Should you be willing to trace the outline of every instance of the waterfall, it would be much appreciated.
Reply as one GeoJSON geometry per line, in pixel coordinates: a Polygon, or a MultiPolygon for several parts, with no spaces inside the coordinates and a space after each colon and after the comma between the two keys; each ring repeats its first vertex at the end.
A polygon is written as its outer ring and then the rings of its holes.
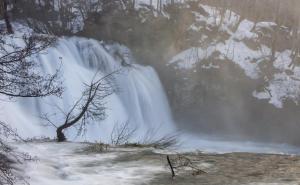
{"type": "MultiPolygon", "coordinates": [[[[52,115],[54,122],[58,125],[62,123],[62,114],[57,107],[61,107],[62,111],[67,111],[82,94],[84,87],[83,83],[90,83],[97,71],[100,77],[118,69],[122,69],[120,73],[116,74],[114,80],[114,84],[118,87],[118,91],[105,99],[106,111],[107,116],[105,120],[89,122],[85,134],[78,136],[76,127],[65,130],[66,137],[71,141],[99,141],[109,143],[111,142],[111,134],[115,126],[124,123],[128,121],[130,129],[136,129],[135,133],[131,139],[131,142],[141,142],[155,140],[175,133],[179,133],[175,127],[165,93],[157,74],[152,67],[139,65],[134,60],[128,48],[118,44],[107,44],[91,39],[74,37],[70,38],[60,38],[55,46],[48,48],[46,52],[32,57],[40,65],[38,71],[43,74],[52,74],[59,68],[63,84],[64,92],[61,98],[51,96],[43,98],[23,98],[10,100],[3,96],[0,96],[1,100],[0,107],[0,120],[6,122],[16,129],[23,138],[42,137],[56,137],[55,127],[45,126],[46,121],[39,118],[44,114],[52,115]]],[[[178,150],[183,151],[193,151],[196,149],[208,152],[252,152],[275,153],[300,153],[300,149],[287,145],[260,144],[248,142],[242,142],[220,141],[214,138],[208,136],[196,135],[181,131],[178,136],[179,146],[178,150]]]]}
{"type": "Polygon", "coordinates": [[[114,81],[119,91],[105,99],[107,116],[105,120],[101,121],[94,121],[88,124],[85,135],[76,137],[76,129],[72,128],[67,130],[66,134],[70,140],[83,140],[109,142],[112,130],[116,124],[121,124],[128,121],[130,127],[137,129],[134,135],[135,141],[140,141],[150,136],[154,139],[174,132],[175,130],[167,99],[157,74],[154,69],[148,66],[143,66],[135,63],[129,51],[126,47],[116,44],[105,44],[96,40],[75,37],[71,38],[60,38],[55,46],[48,49],[45,53],[32,57],[40,66],[41,73],[48,74],[54,73],[56,69],[60,68],[61,78],[63,84],[64,92],[61,98],[56,97],[15,99],[11,101],[5,101],[1,104],[0,115],[0,119],[8,123],[18,130],[23,137],[55,136],[55,127],[44,127],[45,120],[39,119],[43,114],[52,115],[57,125],[62,122],[58,118],[62,116],[57,106],[66,112],[81,95],[84,88],[83,83],[89,83],[97,71],[103,76],[113,71],[122,68],[121,72],[115,75],[114,81]]]}

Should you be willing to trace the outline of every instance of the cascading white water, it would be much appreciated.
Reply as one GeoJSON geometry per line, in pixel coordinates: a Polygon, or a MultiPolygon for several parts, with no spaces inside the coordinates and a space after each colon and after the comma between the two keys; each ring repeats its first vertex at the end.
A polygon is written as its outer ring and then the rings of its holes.
{"type": "MultiPolygon", "coordinates": [[[[64,92],[61,98],[54,97],[13,99],[12,101],[5,101],[7,97],[0,97],[1,101],[0,106],[0,120],[8,123],[13,127],[17,129],[19,134],[26,138],[43,136],[50,137],[55,137],[55,127],[43,127],[44,120],[40,119],[41,114],[47,113],[49,115],[60,112],[55,106],[60,106],[63,110],[68,110],[81,95],[84,88],[83,83],[87,83],[91,81],[96,72],[100,71],[102,76],[110,72],[121,68],[123,71],[115,76],[115,82],[120,91],[106,98],[107,114],[107,118],[102,121],[95,121],[88,125],[86,135],[77,137],[77,130],[73,128],[67,130],[66,134],[69,140],[84,141],[82,140],[94,141],[111,142],[111,132],[116,124],[121,124],[128,121],[131,128],[137,128],[132,141],[141,142],[145,140],[154,140],[171,134],[178,133],[174,125],[165,93],[156,72],[150,67],[135,64],[129,50],[125,47],[117,44],[109,45],[104,44],[95,40],[75,37],[73,38],[61,38],[56,46],[48,49],[46,54],[37,55],[33,59],[40,63],[40,72],[47,74],[54,73],[57,68],[61,69],[64,92]]],[[[235,151],[244,152],[285,153],[300,153],[300,149],[286,145],[272,145],[240,142],[238,143],[214,140],[206,137],[194,136],[188,133],[182,133],[178,138],[181,144],[179,150],[188,151],[198,149],[202,151],[215,152],[231,152],[235,151]]],[[[62,120],[57,118],[62,116],[58,114],[53,116],[55,122],[59,125],[62,120]]]]}
{"type": "MultiPolygon", "coordinates": [[[[49,115],[59,112],[57,108],[58,106],[67,111],[80,96],[83,90],[83,83],[89,83],[97,71],[104,75],[113,71],[121,68],[123,71],[115,76],[115,82],[119,91],[106,99],[107,113],[107,117],[105,120],[96,122],[89,124],[84,138],[80,137],[75,138],[76,134],[76,129],[69,129],[66,133],[69,139],[88,140],[92,141],[99,140],[106,142],[110,142],[110,136],[114,126],[117,123],[121,124],[129,120],[130,128],[137,128],[135,135],[135,140],[142,140],[150,134],[153,139],[167,135],[175,131],[166,96],[164,93],[163,88],[155,71],[150,67],[134,64],[133,60],[128,49],[117,44],[111,45],[106,45],[95,40],[73,37],[75,38],[61,38],[56,46],[48,49],[46,54],[41,54],[33,58],[41,65],[41,71],[46,74],[53,73],[57,68],[61,68],[64,91],[62,98],[53,97],[39,98],[19,99],[13,100],[16,102],[7,102],[1,103],[1,107],[0,118],[15,127],[23,137],[46,136],[54,137],[55,133],[55,128],[41,126],[44,121],[38,117],[46,113],[49,115]],[[131,67],[125,66],[130,63],[131,67]],[[124,61],[126,65],[122,64],[124,61]]],[[[58,114],[55,121],[59,124],[58,114]]]]}

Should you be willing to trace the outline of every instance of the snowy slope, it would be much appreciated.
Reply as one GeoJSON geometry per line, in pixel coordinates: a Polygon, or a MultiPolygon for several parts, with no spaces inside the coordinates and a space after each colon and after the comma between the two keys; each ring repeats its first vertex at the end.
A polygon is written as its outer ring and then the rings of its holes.
{"type": "MultiPolygon", "coordinates": [[[[291,65],[292,59],[292,51],[288,49],[275,52],[275,61],[273,61],[273,68],[278,71],[271,78],[266,76],[259,67],[259,64],[270,59],[272,51],[268,46],[258,41],[266,35],[260,30],[265,29],[272,31],[276,23],[272,22],[261,22],[255,23],[247,19],[243,19],[239,22],[240,16],[228,10],[224,13],[223,19],[221,18],[221,14],[217,8],[201,5],[200,6],[209,14],[203,15],[197,12],[193,12],[196,18],[196,22],[190,26],[190,30],[197,32],[203,35],[204,40],[209,37],[201,30],[208,30],[217,29],[219,33],[224,32],[230,36],[224,40],[225,41],[214,38],[207,43],[209,44],[200,44],[202,47],[194,47],[183,51],[175,56],[170,60],[169,64],[175,64],[176,68],[184,70],[193,70],[196,64],[205,59],[209,59],[213,54],[218,55],[218,59],[226,61],[230,61],[240,66],[248,77],[254,80],[259,79],[263,79],[267,82],[263,91],[259,90],[253,89],[253,96],[259,99],[267,99],[270,103],[279,108],[282,108],[284,101],[291,100],[298,104],[300,96],[300,67],[291,65]],[[248,46],[246,41],[251,41],[257,45],[255,48],[248,46]],[[293,74],[287,74],[288,71],[293,74]]],[[[220,66],[213,64],[208,65],[203,65],[202,68],[217,68],[220,66]]],[[[205,43],[201,39],[199,43],[205,43]]]]}

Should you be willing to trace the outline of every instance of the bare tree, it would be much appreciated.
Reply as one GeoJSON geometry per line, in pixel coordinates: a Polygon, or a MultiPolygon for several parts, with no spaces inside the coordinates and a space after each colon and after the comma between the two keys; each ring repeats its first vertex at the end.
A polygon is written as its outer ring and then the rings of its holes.
{"type": "Polygon", "coordinates": [[[115,70],[117,71],[112,72],[97,80],[96,79],[99,73],[96,73],[90,84],[84,84],[86,87],[81,96],[67,112],[63,111],[63,108],[57,107],[63,115],[63,123],[58,126],[52,120],[48,114],[44,114],[41,118],[47,121],[49,125],[56,127],[57,139],[58,142],[62,142],[66,141],[66,137],[64,133],[64,130],[73,126],[77,128],[78,132],[78,135],[85,131],[87,125],[90,121],[95,120],[103,120],[106,116],[105,111],[106,109],[104,99],[114,93],[117,89],[114,85],[113,80],[113,76],[120,70],[115,70]]]}
{"type": "MultiPolygon", "coordinates": [[[[29,58],[41,52],[55,42],[55,38],[51,37],[32,35],[25,35],[20,38],[13,34],[13,30],[8,15],[8,0],[3,0],[1,3],[1,9],[3,12],[8,34],[2,33],[0,35],[0,94],[10,98],[19,97],[42,97],[50,95],[54,95],[59,96],[62,92],[62,88],[60,83],[58,80],[58,70],[55,74],[49,75],[40,75],[37,71],[38,64],[29,58]],[[22,40],[22,44],[15,42],[22,40]]],[[[29,155],[15,151],[12,147],[7,144],[7,140],[23,140],[14,129],[9,126],[9,124],[0,121],[0,184],[7,185],[13,185],[17,181],[22,180],[25,182],[23,177],[17,174],[12,164],[15,163],[21,163],[25,160],[32,159],[29,155]]]]}
{"type": "MultiPolygon", "coordinates": [[[[0,35],[0,94],[2,94],[11,97],[43,97],[51,95],[55,95],[59,96],[62,92],[61,82],[59,80],[59,69],[53,74],[44,75],[40,75],[36,70],[39,64],[34,61],[30,57],[41,52],[54,43],[55,39],[56,38],[52,38],[43,36],[23,36],[24,46],[20,46],[16,44],[7,42],[8,37],[4,35],[0,35]]],[[[21,39],[19,38],[14,38],[14,35],[9,37],[15,39],[21,39]]]]}
{"type": "MultiPolygon", "coordinates": [[[[49,38],[37,36],[25,36],[22,38],[24,41],[24,45],[20,46],[7,42],[8,38],[14,40],[14,36],[0,35],[0,95],[4,95],[10,98],[19,97],[42,97],[50,95],[61,95],[62,89],[58,80],[58,70],[55,74],[43,76],[36,72],[36,68],[38,64],[34,61],[29,59],[32,55],[39,53],[48,47],[54,42],[54,38],[49,38]]],[[[5,123],[0,121],[0,184],[5,184],[12,185],[17,181],[21,180],[24,181],[24,178],[14,172],[13,163],[21,163],[25,160],[30,159],[30,156],[16,151],[7,144],[6,140],[11,139],[22,140],[15,130],[5,123]]]]}

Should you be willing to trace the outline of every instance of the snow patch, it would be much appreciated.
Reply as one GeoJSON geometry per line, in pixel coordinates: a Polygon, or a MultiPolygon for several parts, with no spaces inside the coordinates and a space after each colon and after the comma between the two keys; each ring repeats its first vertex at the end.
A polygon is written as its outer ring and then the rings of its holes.
{"type": "MultiPolygon", "coordinates": [[[[205,5],[200,5],[209,15],[203,15],[197,12],[193,12],[197,21],[191,25],[189,29],[197,32],[202,30],[204,28],[208,30],[215,28],[230,35],[229,38],[224,41],[212,40],[208,46],[194,47],[180,52],[171,59],[167,64],[173,66],[177,69],[194,71],[193,68],[204,60],[210,58],[214,53],[218,53],[218,59],[223,60],[230,61],[240,66],[248,77],[254,80],[266,78],[261,70],[259,65],[261,62],[270,60],[272,53],[271,48],[265,45],[256,43],[258,38],[259,40],[260,29],[264,28],[272,31],[277,24],[273,22],[261,22],[255,23],[246,19],[240,20],[241,17],[235,13],[229,10],[224,10],[224,12],[218,8],[205,5]],[[255,47],[250,47],[247,43],[249,40],[255,47]]],[[[292,54],[291,50],[284,50],[286,51],[275,52],[275,61],[273,61],[274,68],[278,70],[273,76],[267,78],[265,87],[260,91],[253,89],[252,95],[259,99],[267,99],[272,104],[278,108],[282,108],[286,100],[291,100],[298,104],[300,96],[300,67],[292,64],[292,54]]],[[[202,65],[203,69],[218,68],[211,64],[202,65]]],[[[207,39],[206,35],[201,37],[207,39]]]]}

